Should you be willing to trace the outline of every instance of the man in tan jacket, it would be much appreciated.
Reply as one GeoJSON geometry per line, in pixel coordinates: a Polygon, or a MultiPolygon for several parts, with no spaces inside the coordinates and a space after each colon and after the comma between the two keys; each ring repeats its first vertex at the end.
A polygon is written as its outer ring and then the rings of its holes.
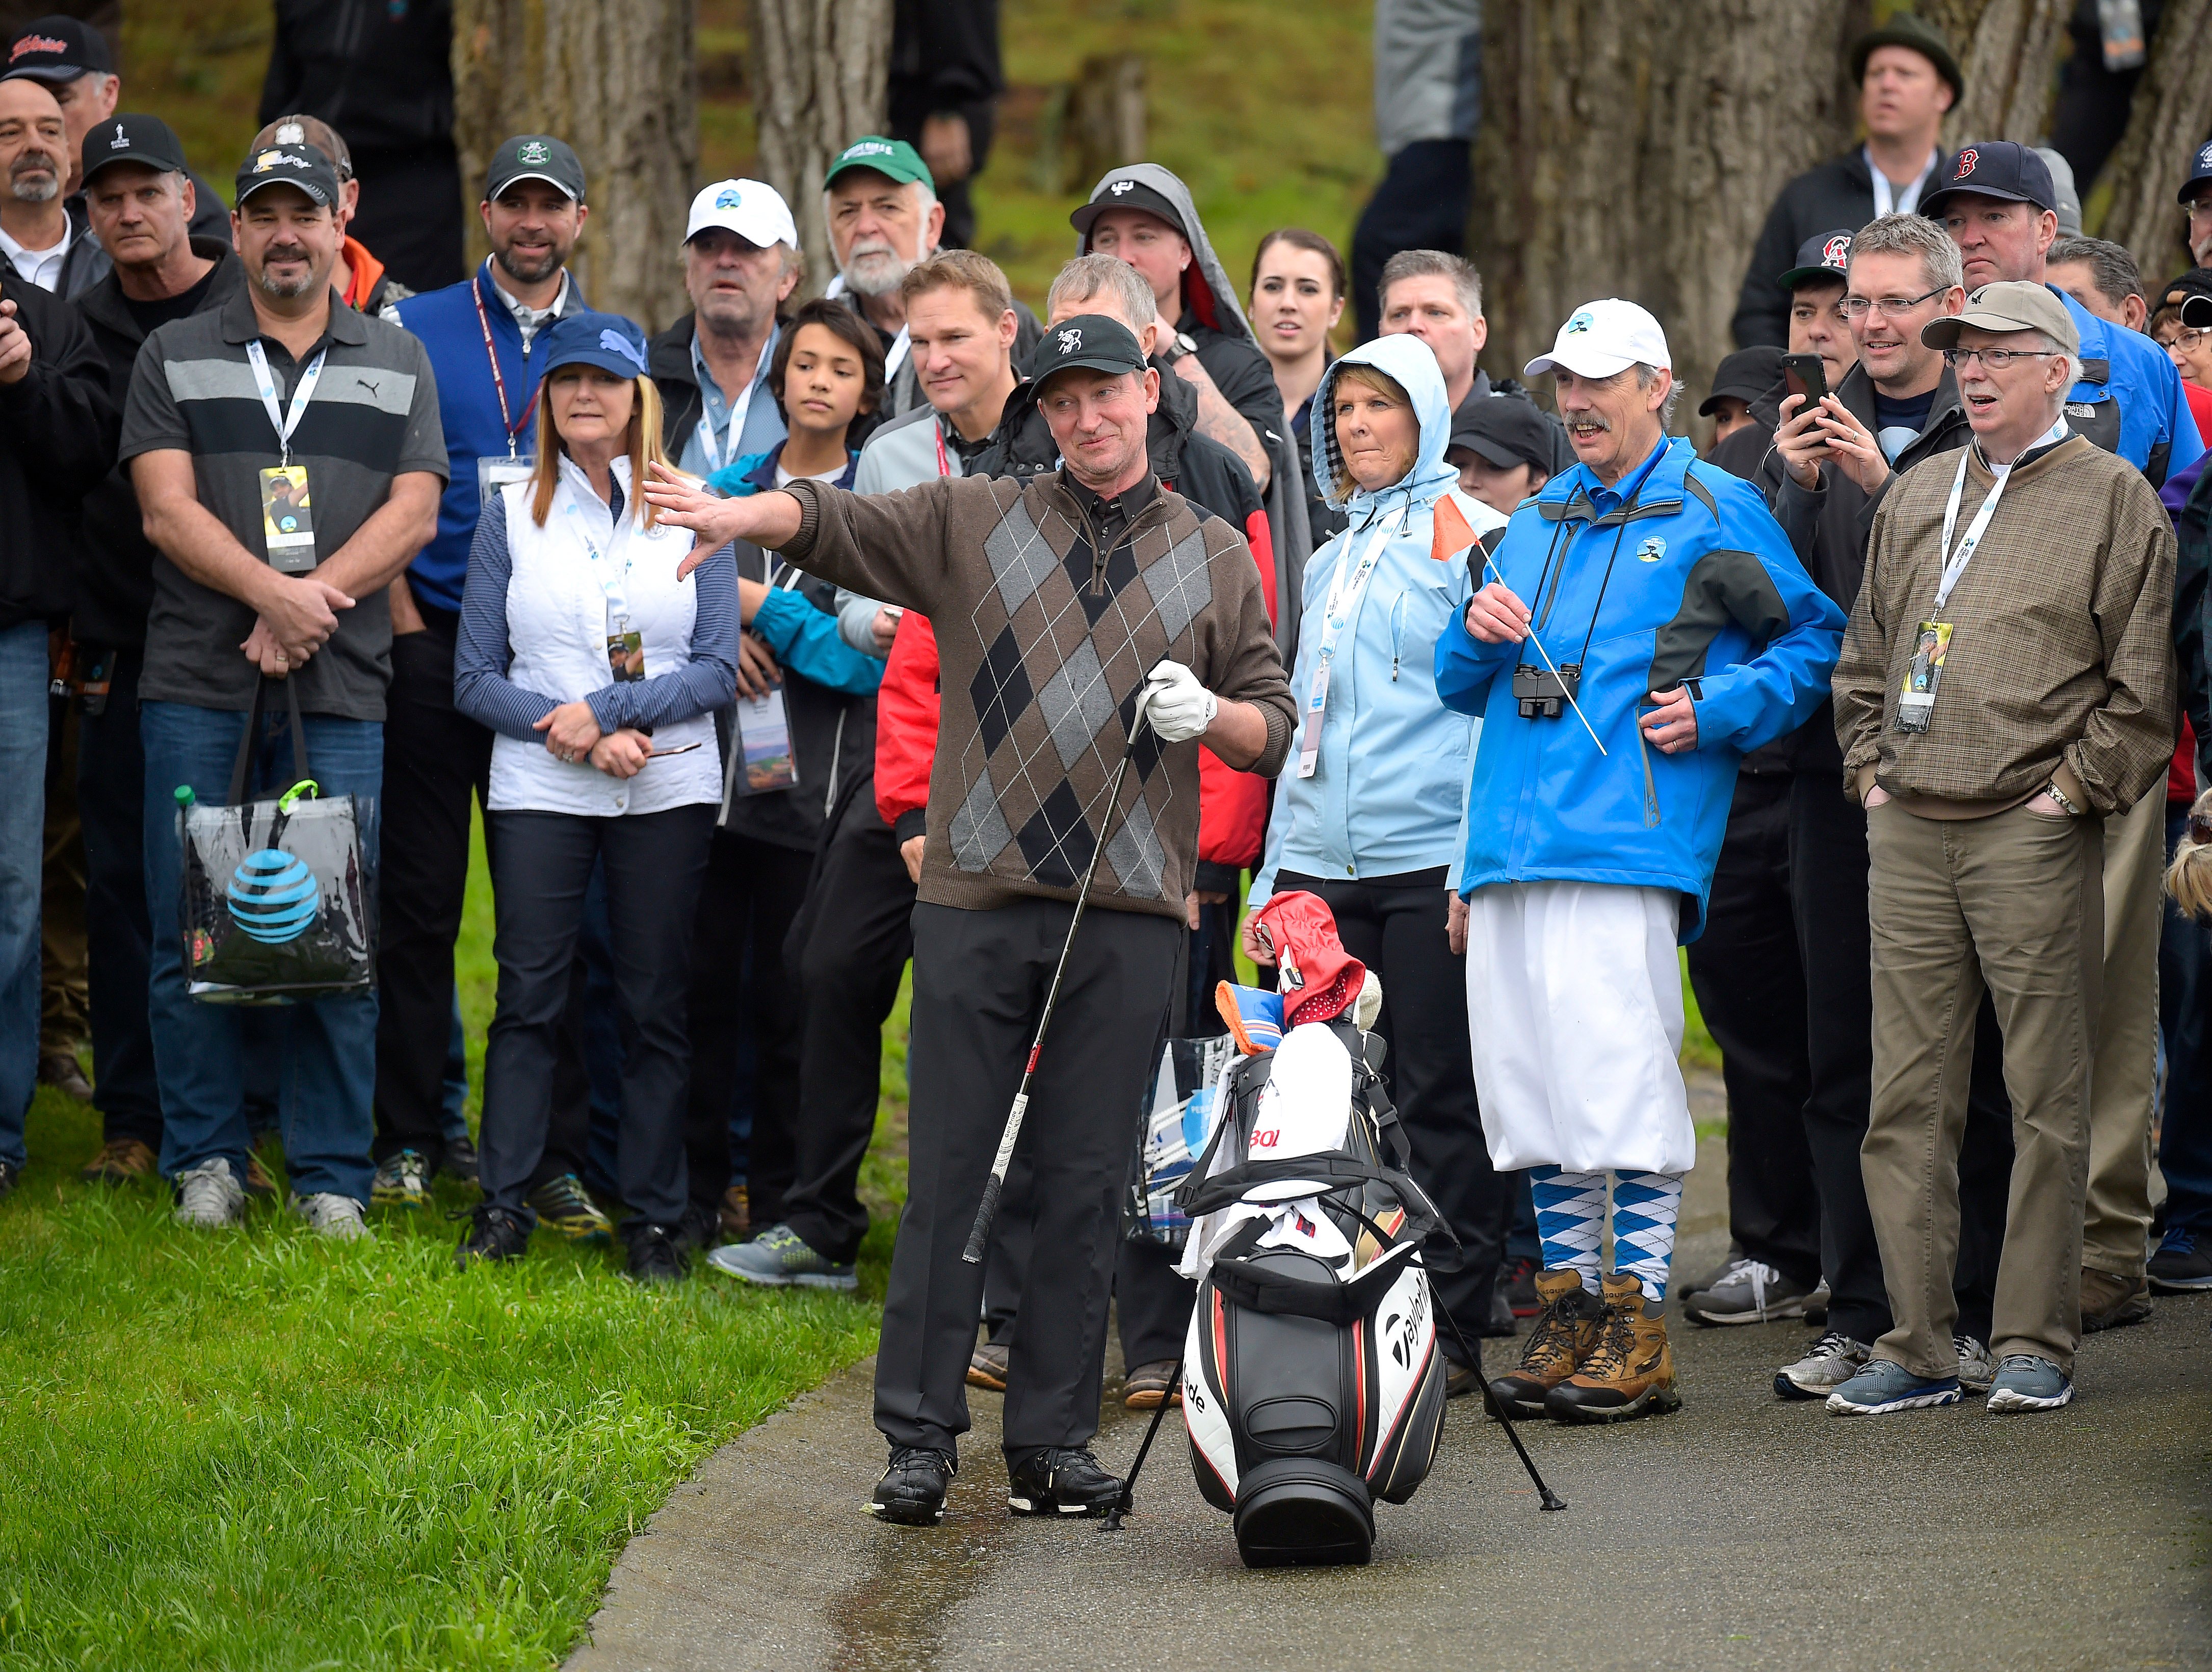
{"type": "Polygon", "coordinates": [[[2014,1116],[2015,1156],[1990,1347],[2000,1359],[1990,1410],[2049,1409],[2069,1402],[2077,1342],[2091,1060],[2102,961],[2102,816],[2131,807],[2163,773],[2172,746],[2175,682],[2169,630],[2175,541],[2156,494],[2131,466],[2069,431],[2063,412],[2080,348],[2071,315],[2044,286],[2003,281],[1974,291],[1964,313],[1929,322],[1922,337],[1952,360],[1975,443],[1905,471],[1883,500],[1832,690],[1847,787],[1869,810],[1874,1024],[1874,1103],[1862,1160],[1895,1324],[1863,1370],[1830,1395],[1832,1412],[1873,1415],[1959,1399],[1951,1280],[1958,1236],[1957,1170],[1976,1011],[1986,985],[2002,1024],[2014,1116]]]}

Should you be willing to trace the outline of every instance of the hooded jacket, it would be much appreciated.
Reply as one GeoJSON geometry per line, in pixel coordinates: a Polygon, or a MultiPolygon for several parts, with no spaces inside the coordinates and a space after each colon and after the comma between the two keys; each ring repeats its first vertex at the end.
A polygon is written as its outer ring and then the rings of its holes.
{"type": "MultiPolygon", "coordinates": [[[[1448,500],[1474,537],[1506,526],[1504,516],[1457,489],[1457,471],[1445,461],[1452,412],[1433,353],[1416,337],[1398,334],[1364,344],[1331,365],[1316,392],[1317,410],[1330,410],[1334,385],[1348,365],[1372,365],[1405,388],[1420,426],[1417,459],[1400,482],[1376,492],[1356,488],[1343,502],[1350,526],[1318,550],[1306,568],[1299,647],[1291,683],[1300,716],[1269,820],[1265,858],[1251,890],[1255,903],[1269,898],[1281,871],[1339,879],[1381,878],[1443,867],[1455,886],[1462,850],[1462,810],[1478,722],[1439,703],[1436,681],[1436,640],[1464,610],[1474,589],[1459,530],[1437,538],[1437,504],[1448,500]],[[1377,538],[1382,551],[1358,596],[1342,600],[1347,617],[1333,653],[1316,771],[1298,776],[1313,716],[1310,706],[1334,584],[1364,560],[1377,538]]],[[[1333,500],[1349,485],[1333,425],[1318,425],[1313,439],[1315,478],[1333,500]]]]}
{"type": "Polygon", "coordinates": [[[1808,575],[1755,487],[1697,459],[1688,441],[1673,437],[1612,489],[1579,463],[1516,510],[1492,561],[1505,583],[1534,610],[1533,630],[1557,663],[1580,663],[1579,708],[1603,743],[1601,755],[1572,709],[1553,719],[1521,717],[1512,684],[1516,662],[1543,666],[1533,646],[1478,641],[1458,614],[1437,641],[1437,690],[1445,705],[1485,720],[1472,776],[1461,892],[1494,884],[1559,879],[1674,890],[1681,895],[1681,939],[1699,934],[1742,754],[1804,722],[1823,699],[1837,659],[1845,617],[1808,575]],[[1686,684],[1696,705],[1697,747],[1669,756],[1646,743],[1638,723],[1652,693],[1686,684]]]}
{"type": "MultiPolygon", "coordinates": [[[[1188,189],[1176,175],[1153,163],[1136,163],[1111,169],[1093,186],[1087,201],[1097,201],[1114,180],[1133,179],[1157,192],[1176,209],[1194,258],[1182,277],[1185,311],[1177,325],[1197,343],[1199,359],[1233,407],[1254,423],[1269,457],[1272,477],[1265,499],[1273,550],[1276,598],[1299,596],[1304,565],[1315,545],[1306,519],[1305,483],[1272,372],[1241,307],[1235,287],[1213,250],[1188,189]],[[1236,367],[1248,354],[1258,368],[1236,367]],[[1229,344],[1242,344],[1243,350],[1222,351],[1229,344]]],[[[1277,624],[1278,644],[1287,664],[1295,654],[1296,614],[1285,610],[1277,624]]],[[[1077,254],[1089,253],[1089,234],[1079,234],[1077,254]]]]}

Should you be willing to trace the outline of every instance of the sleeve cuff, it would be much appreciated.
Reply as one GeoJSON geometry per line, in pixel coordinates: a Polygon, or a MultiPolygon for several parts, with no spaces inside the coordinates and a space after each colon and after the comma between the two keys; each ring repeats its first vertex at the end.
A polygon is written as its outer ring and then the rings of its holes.
{"type": "Polygon", "coordinates": [[[926,835],[926,807],[910,809],[901,813],[893,824],[895,841],[901,847],[914,838],[926,835]]]}

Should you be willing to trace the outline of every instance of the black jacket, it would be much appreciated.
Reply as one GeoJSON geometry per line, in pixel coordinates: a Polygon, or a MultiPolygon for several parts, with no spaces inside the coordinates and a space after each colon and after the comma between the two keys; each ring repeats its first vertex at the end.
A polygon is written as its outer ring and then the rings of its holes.
{"type": "MultiPolygon", "coordinates": [[[[1790,295],[1778,282],[1778,276],[1794,268],[1797,252],[1807,238],[1838,229],[1857,230],[1875,217],[1872,177],[1862,152],[1856,149],[1792,179],[1778,194],[1753,251],[1731,325],[1736,346],[1787,345],[1790,295]]],[[[1940,166],[1929,188],[1943,173],[1940,166]]]]}
{"type": "Polygon", "coordinates": [[[455,99],[451,74],[452,12],[450,0],[416,0],[398,6],[383,0],[275,0],[276,31],[257,121],[264,125],[283,114],[301,112],[314,115],[338,131],[353,153],[451,147],[455,99]]]}
{"type": "Polygon", "coordinates": [[[17,381],[0,386],[0,630],[33,622],[58,623],[69,614],[80,502],[114,462],[119,436],[121,404],[111,396],[100,350],[76,307],[36,286],[17,281],[11,271],[0,287],[33,347],[31,364],[17,381]]]}
{"type": "MultiPolygon", "coordinates": [[[[143,535],[140,507],[126,466],[114,465],[83,499],[73,611],[73,635],[87,644],[131,648],[143,647],[153,589],[151,570],[155,550],[143,535]]],[[[118,278],[112,271],[78,301],[77,307],[105,363],[105,387],[118,414],[125,402],[144,336],[123,295],[118,278]]],[[[242,265],[228,238],[220,242],[194,235],[193,253],[217,262],[197,313],[221,307],[234,297],[244,283],[242,265]]]]}

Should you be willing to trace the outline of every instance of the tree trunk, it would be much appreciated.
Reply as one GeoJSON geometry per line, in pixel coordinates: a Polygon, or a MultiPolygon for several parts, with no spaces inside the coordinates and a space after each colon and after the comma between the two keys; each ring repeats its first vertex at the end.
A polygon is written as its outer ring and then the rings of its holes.
{"type": "Polygon", "coordinates": [[[1920,9],[1954,44],[1964,75],[1966,88],[1945,124],[1946,138],[1954,146],[1978,140],[2008,140],[2032,145],[2045,135],[2053,87],[2053,74],[2071,7],[2070,0],[1935,0],[1920,9]]]}
{"type": "Polygon", "coordinates": [[[2174,200],[2184,164],[2212,129],[2212,0],[2169,0],[2134,96],[2130,126],[2101,178],[2112,183],[2112,194],[2099,231],[2101,236],[2127,246],[2136,255],[2147,286],[2156,288],[2176,271],[2195,264],[2185,246],[2183,217],[2174,200]]]}
{"type": "MultiPolygon", "coordinates": [[[[456,100],[455,137],[465,191],[478,193],[490,156],[502,139],[520,132],[544,132],[571,143],[586,169],[590,215],[572,265],[592,306],[632,317],[654,330],[678,316],[687,306],[678,259],[698,155],[692,0],[455,0],[453,53],[456,100]]],[[[471,222],[471,246],[478,258],[485,249],[480,224],[471,222]]]]}
{"type": "Polygon", "coordinates": [[[836,268],[823,214],[822,180],[830,160],[855,137],[883,131],[892,20],[891,0],[753,0],[750,9],[753,98],[762,172],[788,202],[798,226],[805,264],[805,294],[819,294],[836,268]]]}

